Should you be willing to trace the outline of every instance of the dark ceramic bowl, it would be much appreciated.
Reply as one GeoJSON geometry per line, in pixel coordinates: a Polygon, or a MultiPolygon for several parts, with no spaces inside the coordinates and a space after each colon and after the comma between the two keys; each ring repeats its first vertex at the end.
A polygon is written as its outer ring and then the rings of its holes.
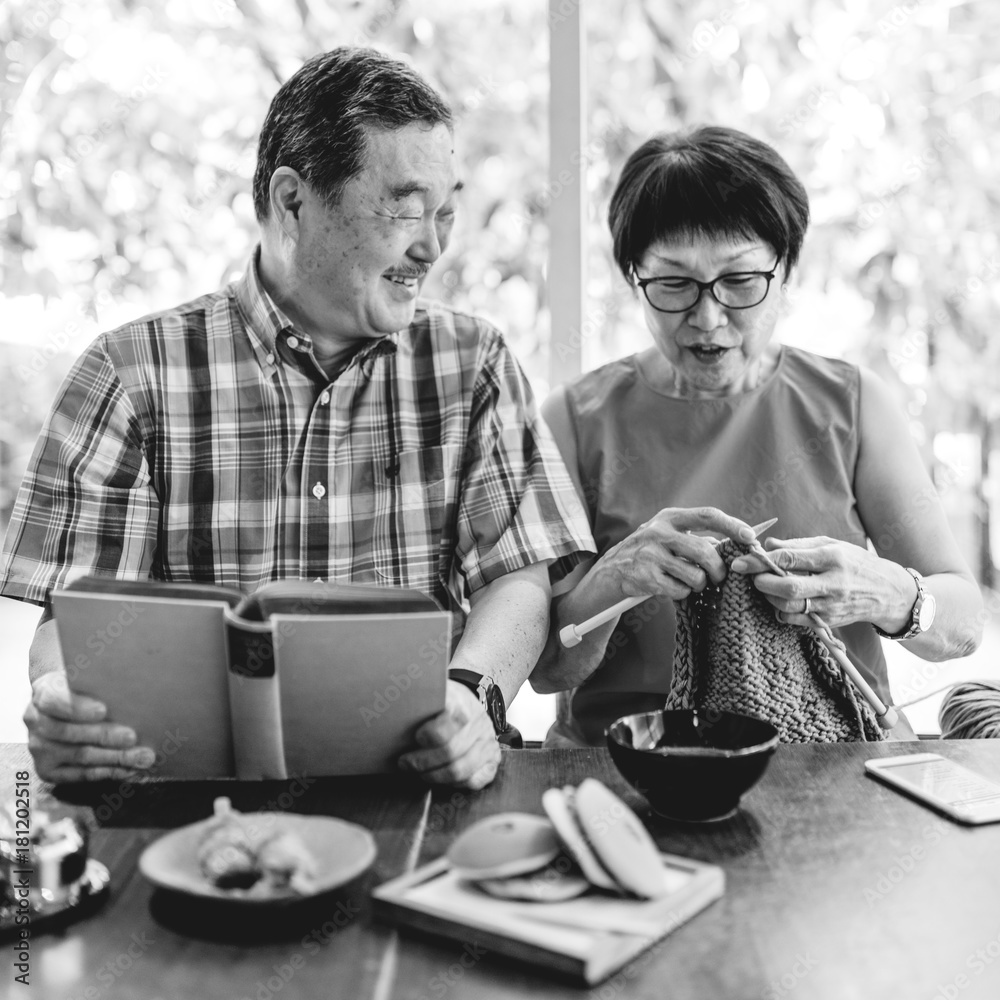
{"type": "Polygon", "coordinates": [[[647,798],[654,812],[666,818],[694,822],[725,819],[735,813],[742,797],[761,777],[778,743],[778,732],[774,726],[763,720],[726,712],[697,712],[690,710],[669,710],[625,716],[615,721],[606,732],[608,746],[615,764],[626,779],[647,798]]]}

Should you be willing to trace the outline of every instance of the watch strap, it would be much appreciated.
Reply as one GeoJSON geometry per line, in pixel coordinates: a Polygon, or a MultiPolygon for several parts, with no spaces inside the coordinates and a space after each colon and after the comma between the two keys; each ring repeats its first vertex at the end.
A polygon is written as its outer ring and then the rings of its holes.
{"type": "Polygon", "coordinates": [[[897,641],[906,640],[922,633],[920,625],[920,611],[926,597],[926,593],[923,584],[923,579],[920,573],[909,567],[905,567],[906,571],[914,578],[917,588],[917,596],[911,609],[910,620],[903,630],[894,634],[887,633],[876,625],[873,626],[877,634],[885,638],[897,641]]]}
{"type": "Polygon", "coordinates": [[[481,674],[474,671],[462,668],[449,668],[447,673],[449,679],[455,680],[470,688],[478,696],[481,683],[486,678],[481,674]]]}
{"type": "Polygon", "coordinates": [[[494,726],[495,733],[499,735],[505,732],[507,728],[505,707],[502,694],[491,677],[463,668],[448,668],[448,678],[462,684],[472,690],[479,700],[494,726]]]}

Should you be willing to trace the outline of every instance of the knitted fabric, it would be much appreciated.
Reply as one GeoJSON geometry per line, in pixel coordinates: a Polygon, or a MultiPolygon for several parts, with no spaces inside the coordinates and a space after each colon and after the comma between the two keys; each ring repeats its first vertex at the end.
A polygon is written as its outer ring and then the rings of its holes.
{"type": "MultiPolygon", "coordinates": [[[[734,712],[767,720],[777,727],[782,743],[875,741],[887,738],[868,703],[858,695],[827,648],[812,630],[777,622],[773,608],[754,586],[750,576],[730,572],[720,588],[709,588],[678,603],[673,675],[665,707],[734,712]]],[[[750,549],[727,540],[720,544],[719,553],[727,565],[750,549]]]]}

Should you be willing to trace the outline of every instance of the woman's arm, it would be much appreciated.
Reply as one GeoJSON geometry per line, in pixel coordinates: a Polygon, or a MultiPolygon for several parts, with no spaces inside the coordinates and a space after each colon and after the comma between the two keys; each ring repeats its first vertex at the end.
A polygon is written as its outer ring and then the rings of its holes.
{"type": "MultiPolygon", "coordinates": [[[[981,593],[957,546],[935,488],[913,442],[905,420],[884,383],[873,374],[862,369],[860,390],[859,453],[854,486],[859,515],[876,553],[829,538],[769,540],[766,544],[777,564],[794,575],[784,578],[765,572],[756,577],[755,583],[788,623],[810,625],[809,619],[800,613],[807,596],[813,609],[833,627],[867,620],[891,635],[907,627],[917,595],[916,583],[905,567],[912,567],[924,577],[925,590],[934,595],[938,608],[930,630],[905,642],[907,649],[927,660],[945,660],[970,654],[981,642],[984,615],[981,593]]],[[[735,571],[756,572],[763,568],[749,556],[732,564],[735,571]]]]}
{"type": "MultiPolygon", "coordinates": [[[[599,579],[595,580],[591,576],[594,558],[579,563],[568,576],[554,585],[549,634],[540,658],[529,678],[532,688],[540,693],[550,693],[568,689],[580,683],[596,670],[618,619],[612,621],[585,636],[579,645],[571,649],[563,648],[558,638],[559,629],[568,623],[582,621],[622,599],[613,590],[604,594],[599,579]]],[[[569,412],[564,387],[558,386],[541,405],[541,413],[551,432],[580,499],[584,504],[584,492],[579,473],[576,437],[569,412]]]]}
{"type": "MultiPolygon", "coordinates": [[[[905,642],[906,649],[927,660],[941,660],[969,655],[981,643],[983,627],[983,601],[979,588],[958,547],[937,492],[914,443],[906,421],[883,382],[872,373],[862,370],[860,404],[860,448],[855,488],[861,520],[880,558],[901,568],[912,567],[925,577],[925,587],[937,600],[937,611],[931,630],[905,642]]],[[[916,595],[916,584],[905,570],[895,574],[902,588],[902,597],[890,600],[895,590],[890,592],[879,625],[886,632],[898,631],[907,625],[916,595]]]]}
{"type": "MultiPolygon", "coordinates": [[[[689,533],[703,529],[746,541],[754,537],[751,526],[712,507],[687,509],[669,508],[660,511],[623,540],[602,553],[588,565],[581,565],[554,589],[550,629],[546,645],[529,681],[537,692],[549,693],[575,687],[593,673],[601,662],[608,641],[617,624],[617,618],[585,635],[579,645],[568,649],[559,642],[559,630],[569,624],[578,624],[627,597],[646,595],[659,600],[681,600],[694,591],[702,591],[709,581],[720,584],[727,571],[711,540],[689,533]]],[[[557,388],[542,407],[542,414],[550,428],[582,501],[585,493],[579,472],[576,438],[565,397],[565,390],[557,388]]]]}

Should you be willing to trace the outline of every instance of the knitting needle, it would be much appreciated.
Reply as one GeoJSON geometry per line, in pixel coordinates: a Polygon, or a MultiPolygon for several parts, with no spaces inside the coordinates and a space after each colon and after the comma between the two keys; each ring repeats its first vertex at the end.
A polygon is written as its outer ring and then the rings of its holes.
{"type": "MultiPolygon", "coordinates": [[[[626,598],[579,624],[570,624],[561,629],[559,635],[560,641],[564,647],[571,648],[579,644],[582,640],[583,636],[639,604],[650,599],[650,595],[639,596],[626,598]]],[[[777,522],[778,518],[772,518],[752,528],[755,538],[755,544],[757,538],[777,522]]],[[[721,543],[721,539],[714,539],[713,544],[717,545],[721,543]]]]}
{"type": "MultiPolygon", "coordinates": [[[[808,616],[811,621],[818,636],[873,709],[880,727],[887,730],[894,728],[898,721],[898,714],[892,706],[885,705],[847,656],[833,635],[829,625],[815,612],[809,612],[808,616]]],[[[791,575],[776,564],[763,547],[755,540],[750,547],[752,552],[776,575],[784,577],[791,575]]]]}

